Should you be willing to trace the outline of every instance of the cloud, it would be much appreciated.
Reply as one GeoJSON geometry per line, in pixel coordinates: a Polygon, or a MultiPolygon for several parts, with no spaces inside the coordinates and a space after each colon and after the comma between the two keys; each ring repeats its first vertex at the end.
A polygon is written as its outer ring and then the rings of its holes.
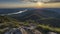
{"type": "Polygon", "coordinates": [[[60,0],[32,0],[34,3],[34,1],[45,2],[60,2],[60,0]]]}
{"type": "Polygon", "coordinates": [[[45,3],[44,6],[46,8],[60,8],[60,2],[58,3],[45,3]]]}
{"type": "Polygon", "coordinates": [[[19,3],[23,0],[0,0],[0,3],[19,3]]]}
{"type": "Polygon", "coordinates": [[[25,3],[30,2],[60,2],[60,0],[0,0],[0,3],[18,3],[27,2],[25,3]]]}
{"type": "MultiPolygon", "coordinates": [[[[8,1],[8,0],[0,0],[0,4],[0,8],[38,8],[36,7],[42,8],[40,7],[47,8],[51,8],[49,7],[53,8],[51,7],[55,8],[53,7],[57,8],[55,7],[60,8],[60,3],[41,3],[39,2],[43,0],[37,0],[36,1],[38,2],[36,2],[33,0],[33,2],[31,2],[31,0],[9,0],[9,1],[9,2],[5,2],[5,1],[8,1]],[[2,2],[1,4],[1,1],[4,1],[4,2],[2,2]],[[12,1],[11,3],[10,1],[12,1]]],[[[60,1],[60,0],[54,0],[55,1],[60,1]]],[[[48,1],[46,0],[44,0],[44,1],[48,1]]],[[[49,0],[51,1],[53,1],[51,0],[49,0]]]]}

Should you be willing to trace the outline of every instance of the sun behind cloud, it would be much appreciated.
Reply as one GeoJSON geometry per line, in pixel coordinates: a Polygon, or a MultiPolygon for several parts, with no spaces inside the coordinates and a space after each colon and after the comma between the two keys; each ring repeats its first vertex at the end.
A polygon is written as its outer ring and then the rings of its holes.
{"type": "Polygon", "coordinates": [[[42,8],[44,5],[45,4],[41,2],[37,2],[36,4],[38,8],[42,8]]]}

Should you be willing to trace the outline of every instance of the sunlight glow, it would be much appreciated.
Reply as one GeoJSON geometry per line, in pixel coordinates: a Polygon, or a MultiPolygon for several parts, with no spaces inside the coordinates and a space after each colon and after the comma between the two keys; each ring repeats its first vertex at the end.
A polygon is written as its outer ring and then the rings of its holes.
{"type": "Polygon", "coordinates": [[[37,3],[40,7],[42,4],[43,3],[37,2],[37,3]]]}
{"type": "Polygon", "coordinates": [[[45,6],[42,4],[45,4],[41,2],[37,2],[38,8],[41,7],[45,6]]]}

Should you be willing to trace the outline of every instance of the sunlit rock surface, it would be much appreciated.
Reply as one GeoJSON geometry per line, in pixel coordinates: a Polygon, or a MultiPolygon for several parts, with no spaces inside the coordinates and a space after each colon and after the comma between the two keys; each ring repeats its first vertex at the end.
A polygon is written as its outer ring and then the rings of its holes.
{"type": "MultiPolygon", "coordinates": [[[[44,33],[36,29],[29,29],[26,27],[27,28],[20,27],[18,28],[13,28],[5,32],[5,34],[42,34],[44,33]]],[[[49,32],[45,33],[46,34],[56,34],[58,33],[52,32],[47,31],[49,32]]]]}
{"type": "Polygon", "coordinates": [[[5,34],[43,34],[39,31],[34,29],[32,30],[33,29],[21,28],[14,28],[10,29],[10,30],[5,32],[5,34]]]}
{"type": "Polygon", "coordinates": [[[14,28],[10,30],[6,32],[4,33],[6,34],[22,34],[20,30],[16,28],[14,28]]]}

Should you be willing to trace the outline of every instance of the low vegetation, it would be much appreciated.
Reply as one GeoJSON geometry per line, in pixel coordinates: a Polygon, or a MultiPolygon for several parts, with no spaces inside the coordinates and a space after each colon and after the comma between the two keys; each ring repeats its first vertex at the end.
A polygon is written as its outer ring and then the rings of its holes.
{"type": "MultiPolygon", "coordinates": [[[[29,26],[30,23],[35,24],[37,24],[34,26],[39,27],[41,27],[43,29],[52,31],[56,32],[60,32],[60,28],[58,27],[51,27],[51,26],[47,24],[47,25],[43,23],[44,24],[41,24],[37,22],[36,22],[33,20],[27,20],[23,22],[19,22],[16,20],[12,18],[10,18],[7,16],[0,16],[0,34],[3,34],[6,30],[6,28],[10,28],[8,29],[13,28],[17,28],[21,26],[22,25],[29,26]]],[[[46,19],[41,19],[44,20],[46,19]]],[[[51,19],[50,18],[50,20],[51,20],[51,19]]],[[[48,19],[48,21],[49,21],[49,20],[48,19]]]]}

